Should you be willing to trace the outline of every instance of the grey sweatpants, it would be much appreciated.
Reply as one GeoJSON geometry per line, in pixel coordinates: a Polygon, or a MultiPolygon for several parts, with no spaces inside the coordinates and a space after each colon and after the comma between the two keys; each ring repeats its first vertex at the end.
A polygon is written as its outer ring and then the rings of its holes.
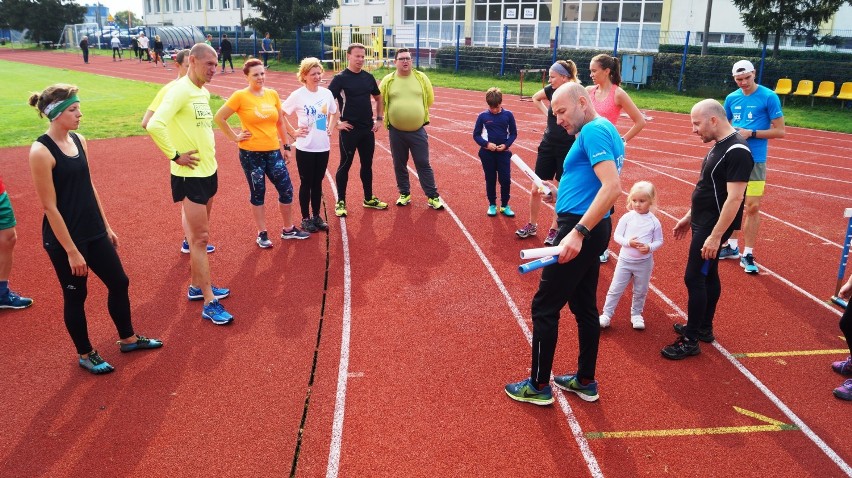
{"type": "Polygon", "coordinates": [[[603,309],[601,314],[612,318],[619,301],[628,284],[633,280],[633,294],[631,310],[631,316],[642,315],[649,287],[650,279],[654,264],[653,255],[649,253],[646,259],[636,262],[619,259],[617,263],[603,309]]]}
{"type": "Polygon", "coordinates": [[[391,126],[389,130],[389,139],[397,185],[400,194],[410,194],[410,182],[407,167],[409,152],[414,162],[422,189],[428,198],[434,198],[439,196],[437,189],[433,172],[429,160],[428,136],[424,127],[411,132],[397,130],[391,126]]]}

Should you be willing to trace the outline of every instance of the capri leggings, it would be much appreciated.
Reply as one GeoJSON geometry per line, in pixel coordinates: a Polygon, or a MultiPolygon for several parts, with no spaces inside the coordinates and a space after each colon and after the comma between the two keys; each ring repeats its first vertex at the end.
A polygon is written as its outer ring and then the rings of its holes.
{"type": "MultiPolygon", "coordinates": [[[[113,245],[106,235],[99,238],[76,246],[88,265],[89,271],[97,275],[108,289],[108,311],[122,340],[134,335],[131,319],[129,295],[129,280],[123,269],[121,262],[113,245]]],[[[63,248],[46,250],[53,265],[63,292],[64,306],[64,322],[79,355],[84,355],[94,350],[88,337],[85,303],[87,296],[87,276],[73,276],[67,254],[63,248]]]]}
{"type": "Polygon", "coordinates": [[[240,149],[239,154],[240,161],[250,188],[250,204],[257,206],[263,205],[266,191],[265,177],[268,177],[275,187],[279,195],[279,202],[283,204],[291,204],[293,199],[293,186],[283,157],[280,150],[268,151],[251,151],[240,149]]]}
{"type": "Polygon", "coordinates": [[[322,197],[322,183],[329,160],[329,151],[317,152],[302,151],[296,148],[296,159],[300,182],[299,198],[301,213],[303,218],[311,217],[309,213],[309,204],[314,216],[320,215],[320,209],[322,197]]]}

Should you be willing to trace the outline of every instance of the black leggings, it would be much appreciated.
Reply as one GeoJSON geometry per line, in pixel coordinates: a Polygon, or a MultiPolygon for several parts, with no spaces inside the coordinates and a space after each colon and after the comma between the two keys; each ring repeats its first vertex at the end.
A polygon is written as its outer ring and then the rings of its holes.
{"type": "Polygon", "coordinates": [[[340,158],[340,165],[335,174],[339,200],[345,200],[349,171],[352,165],[356,150],[359,155],[361,165],[360,170],[360,176],[364,190],[364,197],[367,201],[373,197],[372,184],[372,165],[375,147],[375,133],[369,128],[354,128],[349,131],[341,130],[339,136],[340,158]]]}
{"type": "MultiPolygon", "coordinates": [[[[687,323],[684,335],[691,339],[695,339],[699,332],[712,332],[714,315],[722,290],[718,267],[718,258],[706,260],[702,258],[701,251],[706,240],[713,228],[699,228],[692,226],[691,231],[692,235],[685,269],[684,280],[688,292],[687,323]]],[[[731,234],[725,232],[720,244],[724,244],[731,234]]]]}
{"type": "Polygon", "coordinates": [[[329,157],[329,151],[319,152],[309,152],[296,149],[296,159],[298,171],[300,179],[299,196],[299,200],[302,218],[310,218],[309,203],[314,216],[319,216],[322,197],[322,183],[324,175],[328,165],[329,157]]]}
{"type": "MultiPolygon", "coordinates": [[[[108,310],[121,339],[129,338],[134,335],[131,318],[129,295],[129,280],[123,269],[121,262],[114,247],[107,236],[76,246],[88,265],[89,270],[97,275],[108,288],[108,310]]],[[[47,250],[48,255],[56,271],[63,293],[64,303],[64,322],[79,355],[90,353],[94,349],[89,341],[84,303],[87,297],[87,276],[73,276],[66,251],[62,248],[47,250]]]]}

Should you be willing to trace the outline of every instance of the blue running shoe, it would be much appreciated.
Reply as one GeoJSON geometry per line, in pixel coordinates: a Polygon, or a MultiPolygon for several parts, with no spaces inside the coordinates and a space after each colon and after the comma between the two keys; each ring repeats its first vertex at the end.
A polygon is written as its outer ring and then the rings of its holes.
{"type": "Polygon", "coordinates": [[[515,383],[511,383],[505,386],[505,390],[508,396],[514,400],[542,406],[552,404],[554,400],[552,394],[551,386],[548,385],[539,390],[532,384],[530,378],[523,381],[515,383]]]}
{"type": "Polygon", "coordinates": [[[577,374],[568,374],[554,377],[554,382],[556,386],[564,390],[572,392],[578,395],[583,401],[593,402],[599,400],[598,385],[597,381],[593,381],[586,385],[582,385],[576,375],[577,374]]]}
{"type": "Polygon", "coordinates": [[[212,321],[215,325],[225,325],[231,323],[233,320],[233,316],[227,312],[217,299],[215,299],[203,307],[202,318],[212,321]]]}
{"type": "Polygon", "coordinates": [[[125,353],[137,350],[152,349],[160,348],[164,344],[159,340],[149,338],[136,334],[137,341],[132,343],[123,343],[119,340],[116,344],[120,346],[120,351],[125,353]]]}
{"type": "Polygon", "coordinates": [[[754,257],[751,253],[743,255],[740,259],[740,264],[744,269],[746,273],[751,274],[759,274],[759,269],[755,262],[754,257]]]}
{"type": "MultiPolygon", "coordinates": [[[[190,285],[188,288],[188,292],[187,296],[190,301],[194,301],[203,300],[204,298],[202,290],[200,288],[190,285]]],[[[215,299],[223,299],[229,296],[230,290],[226,288],[219,288],[214,285],[211,285],[212,290],[215,299]]]]}
{"type": "MultiPolygon", "coordinates": [[[[181,247],[181,253],[188,254],[190,253],[190,250],[189,245],[186,239],[184,239],[184,240],[181,247]]],[[[213,253],[216,249],[216,247],[208,243],[207,248],[207,252],[208,254],[213,253]]]]}
{"type": "Polygon", "coordinates": [[[93,374],[105,374],[113,371],[115,368],[108,363],[94,350],[88,354],[88,358],[78,358],[79,365],[93,374]]]}
{"type": "Polygon", "coordinates": [[[730,245],[725,245],[719,250],[718,257],[720,260],[725,259],[736,259],[740,258],[740,250],[737,248],[731,248],[730,245]]]}
{"type": "Polygon", "coordinates": [[[20,296],[13,291],[9,290],[6,295],[0,298],[0,309],[23,309],[29,307],[34,303],[33,299],[20,296]]]}
{"type": "Polygon", "coordinates": [[[487,211],[487,215],[492,217],[497,215],[497,206],[492,204],[493,205],[490,205],[487,211]]]}
{"type": "Polygon", "coordinates": [[[509,205],[507,205],[500,208],[500,212],[502,212],[505,216],[510,217],[514,217],[515,215],[514,210],[513,212],[509,205]]]}

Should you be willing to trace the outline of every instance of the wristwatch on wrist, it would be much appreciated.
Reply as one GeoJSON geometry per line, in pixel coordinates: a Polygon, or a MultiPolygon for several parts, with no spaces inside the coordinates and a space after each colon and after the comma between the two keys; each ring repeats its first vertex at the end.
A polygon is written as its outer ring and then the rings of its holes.
{"type": "Polygon", "coordinates": [[[585,239],[589,237],[591,233],[589,229],[585,226],[579,223],[574,226],[574,229],[578,231],[583,237],[585,239]]]}
{"type": "Polygon", "coordinates": [[[283,147],[284,150],[287,151],[291,151],[291,146],[288,144],[284,144],[283,147]]]}
{"type": "Polygon", "coordinates": [[[383,120],[383,116],[376,116],[375,121],[381,121],[383,120]]]}
{"type": "Polygon", "coordinates": [[[177,161],[181,156],[179,152],[180,151],[176,152],[174,157],[170,160],[173,161],[177,161]]]}
{"type": "Polygon", "coordinates": [[[752,130],[752,132],[750,136],[752,138],[757,138],[757,130],[752,130]]]}

